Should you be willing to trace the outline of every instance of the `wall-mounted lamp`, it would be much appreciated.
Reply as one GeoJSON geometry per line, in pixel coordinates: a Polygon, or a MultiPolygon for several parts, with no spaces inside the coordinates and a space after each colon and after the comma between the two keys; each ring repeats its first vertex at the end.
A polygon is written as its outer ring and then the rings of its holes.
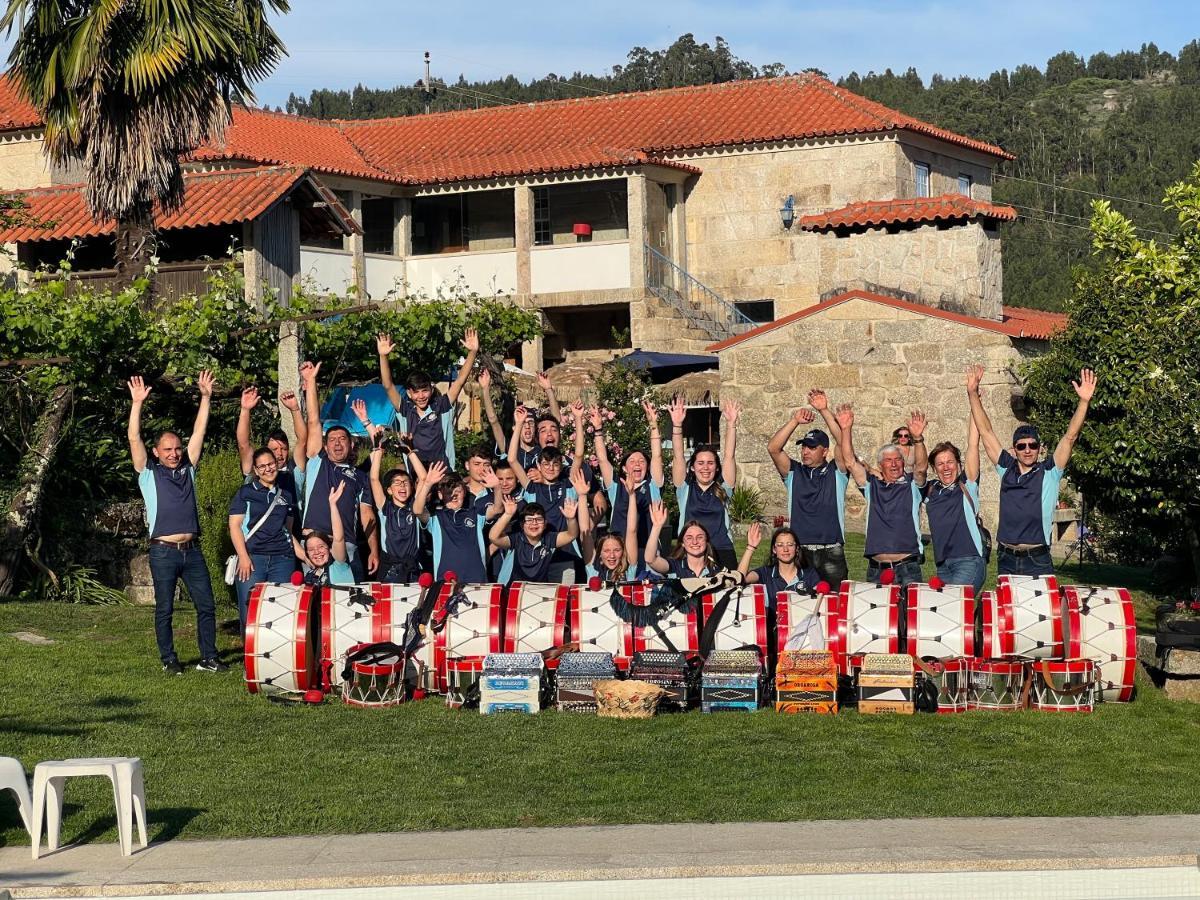
{"type": "Polygon", "coordinates": [[[785,229],[790,229],[794,223],[795,219],[794,196],[789,194],[783,205],[779,210],[779,212],[782,224],[785,229]]]}

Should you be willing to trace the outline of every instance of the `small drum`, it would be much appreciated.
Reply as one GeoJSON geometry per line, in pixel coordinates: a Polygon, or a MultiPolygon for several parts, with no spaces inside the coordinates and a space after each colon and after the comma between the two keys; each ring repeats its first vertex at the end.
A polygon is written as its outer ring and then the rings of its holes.
{"type": "Polygon", "coordinates": [[[836,615],[831,620],[836,627],[831,628],[831,646],[841,672],[849,672],[848,663],[849,656],[873,653],[900,653],[899,629],[901,592],[899,586],[860,582],[846,581],[841,584],[836,615]]]}
{"type": "Polygon", "coordinates": [[[511,652],[540,654],[544,651],[563,646],[567,641],[570,587],[562,585],[523,583],[512,583],[509,590],[503,642],[511,648],[511,652]]]}
{"type": "Polygon", "coordinates": [[[1010,711],[1020,709],[1024,702],[1024,689],[1028,674],[1026,661],[1013,659],[994,659],[990,660],[970,660],[967,694],[967,708],[971,710],[991,710],[1010,711]]]}
{"type": "Polygon", "coordinates": [[[447,706],[454,709],[462,708],[468,695],[472,692],[482,676],[485,657],[461,657],[447,660],[445,697],[447,706]]]}
{"type": "Polygon", "coordinates": [[[937,690],[937,714],[952,714],[966,711],[968,707],[967,703],[969,671],[967,658],[957,658],[917,660],[917,676],[933,683],[937,690]]]}
{"type": "Polygon", "coordinates": [[[1035,710],[1062,712],[1090,712],[1094,709],[1095,693],[1094,664],[1091,659],[1070,659],[1057,661],[1041,660],[1032,665],[1032,682],[1031,705],[1035,710]]]}
{"type": "Polygon", "coordinates": [[[490,653],[510,652],[510,645],[502,639],[505,610],[504,586],[496,584],[463,585],[446,583],[435,605],[434,620],[442,622],[442,628],[433,635],[433,658],[440,692],[446,692],[448,688],[448,661],[452,659],[477,657],[481,658],[490,653]]]}
{"type": "MultiPolygon", "coordinates": [[[[578,586],[571,589],[569,611],[570,641],[578,643],[580,652],[601,652],[611,654],[618,669],[628,670],[635,650],[633,626],[618,612],[612,601],[612,589],[593,591],[584,587],[578,586]]],[[[635,587],[625,586],[618,589],[625,603],[632,602],[635,587]]],[[[637,586],[636,591],[644,590],[643,586],[637,586]]]]}
{"type": "Polygon", "coordinates": [[[313,626],[314,589],[310,586],[297,586],[278,584],[257,584],[250,592],[244,646],[244,676],[249,692],[283,696],[303,693],[317,684],[317,664],[314,641],[310,640],[310,630],[313,626]]]}
{"type": "Polygon", "coordinates": [[[380,644],[359,644],[351,648],[348,654],[349,675],[342,682],[342,700],[349,705],[364,707],[383,707],[399,705],[404,700],[405,682],[405,662],[401,653],[396,652],[394,643],[380,644]]]}
{"type": "Polygon", "coordinates": [[[1061,657],[1065,654],[1066,636],[1078,632],[1078,613],[1073,601],[1061,596],[1054,576],[1041,577],[1002,575],[997,580],[996,598],[997,618],[1002,655],[1012,655],[1036,659],[1061,657]]]}
{"type": "Polygon", "coordinates": [[[1079,629],[1069,649],[1070,656],[1091,659],[1095,665],[1097,701],[1126,702],[1132,700],[1134,693],[1134,677],[1137,665],[1135,613],[1130,595],[1125,588],[1099,588],[1084,586],[1063,587],[1063,593],[1075,603],[1079,616],[1079,629]]]}
{"type": "Polygon", "coordinates": [[[831,620],[838,607],[838,598],[837,594],[817,595],[782,591],[777,594],[775,610],[777,652],[781,653],[786,650],[824,650],[830,647],[831,620]]]}
{"type": "MultiPolygon", "coordinates": [[[[761,659],[766,659],[770,644],[767,613],[767,594],[765,586],[761,584],[739,586],[724,608],[720,623],[716,628],[712,650],[720,651],[734,650],[752,646],[759,648],[761,659]]],[[[719,590],[703,596],[703,614],[706,625],[726,590],[719,590]]]]}
{"type": "Polygon", "coordinates": [[[970,657],[975,655],[975,606],[972,586],[946,585],[936,589],[926,584],[912,584],[907,587],[906,608],[908,653],[919,658],[932,657],[938,659],[970,657]]]}

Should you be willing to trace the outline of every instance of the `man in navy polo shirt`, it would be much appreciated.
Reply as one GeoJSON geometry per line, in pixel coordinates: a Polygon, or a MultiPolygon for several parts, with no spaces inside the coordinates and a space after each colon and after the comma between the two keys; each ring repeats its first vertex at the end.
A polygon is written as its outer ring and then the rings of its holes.
{"type": "Polygon", "coordinates": [[[986,453],[995,466],[1000,479],[999,521],[996,535],[998,574],[1031,575],[1052,575],[1054,570],[1049,548],[1053,513],[1057,500],[1059,486],[1074,445],[1081,432],[1096,385],[1095,373],[1089,369],[1081,369],[1079,381],[1071,383],[1080,400],[1065,432],[1049,459],[1039,460],[1042,443],[1037,429],[1031,425],[1021,425],[1014,431],[1011,451],[1002,448],[982,403],[979,386],[984,374],[983,366],[974,365],[967,372],[967,391],[973,418],[980,432],[986,453]]]}
{"type": "MultiPolygon", "coordinates": [[[[803,567],[815,569],[823,580],[836,587],[846,578],[848,573],[844,547],[844,508],[848,474],[838,455],[832,461],[827,458],[831,440],[825,430],[811,429],[797,442],[801,448],[799,461],[792,459],[784,448],[798,426],[812,423],[815,417],[810,409],[797,409],[789,420],[777,431],[768,444],[768,451],[787,487],[790,526],[799,538],[803,567]]],[[[839,433],[837,424],[829,410],[827,398],[823,391],[814,388],[808,395],[809,402],[821,415],[836,438],[839,433]]]]}
{"type": "Polygon", "coordinates": [[[878,581],[882,570],[894,570],[896,584],[902,586],[922,580],[923,545],[919,525],[919,513],[928,465],[923,434],[927,418],[919,411],[912,411],[907,427],[916,447],[912,472],[905,472],[905,460],[900,448],[893,444],[885,445],[876,456],[880,472],[870,471],[855,457],[852,436],[854,413],[850,404],[843,404],[836,411],[836,420],[842,432],[838,447],[842,462],[867,500],[865,556],[868,560],[867,581],[878,581]]]}
{"type": "Polygon", "coordinates": [[[301,532],[307,534],[316,531],[328,536],[332,533],[332,512],[328,497],[339,480],[346,483],[336,502],[336,511],[342,523],[349,563],[357,580],[365,581],[368,574],[376,572],[379,566],[379,538],[369,476],[353,463],[353,437],[343,425],[332,425],[322,437],[316,381],[320,365],[307,362],[301,367],[301,377],[305,393],[307,414],[310,423],[307,438],[307,461],[303,478],[304,514],[301,532]],[[365,538],[368,553],[365,567],[363,563],[360,535],[365,538]]]}
{"type": "Polygon", "coordinates": [[[140,433],[141,409],[151,390],[138,375],[128,381],[132,400],[127,435],[133,464],[145,505],[150,542],[148,554],[155,595],[155,635],[164,672],[180,676],[183,670],[174,648],[172,623],[175,592],[180,578],[185,583],[196,609],[198,641],[201,657],[196,669],[207,672],[225,672],[229,667],[219,661],[216,643],[215,605],[208,571],[198,540],[200,528],[195,491],[196,466],[200,458],[210,409],[214,379],[210,372],[202,371],[198,378],[200,401],[192,433],[185,452],[180,437],[173,431],[162,432],[154,447],[151,461],[140,433]]]}

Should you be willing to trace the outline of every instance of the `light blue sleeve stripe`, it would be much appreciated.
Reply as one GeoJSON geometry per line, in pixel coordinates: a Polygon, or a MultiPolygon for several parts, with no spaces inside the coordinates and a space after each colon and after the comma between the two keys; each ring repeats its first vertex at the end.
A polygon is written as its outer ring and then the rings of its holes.
{"type": "Polygon", "coordinates": [[[730,501],[732,497],[733,487],[727,483],[723,482],[722,487],[726,494],[726,499],[723,505],[724,517],[724,526],[725,532],[731,543],[733,539],[731,518],[729,513],[730,501]]]}
{"type": "Polygon", "coordinates": [[[967,481],[965,487],[975,505],[974,509],[964,495],[963,499],[964,515],[970,535],[979,554],[983,556],[983,546],[982,539],[976,519],[975,509],[979,508],[979,486],[977,482],[967,481]]]}
{"type": "Polygon", "coordinates": [[[306,463],[303,478],[303,485],[304,509],[307,513],[310,504],[312,488],[315,485],[322,461],[320,455],[310,458],[306,463]]]}
{"type": "Polygon", "coordinates": [[[648,490],[650,502],[661,502],[661,491],[660,486],[656,484],[653,480],[650,480],[648,490]]]}
{"type": "Polygon", "coordinates": [[[487,553],[486,528],[486,518],[480,514],[475,517],[476,523],[476,535],[480,558],[483,563],[483,567],[486,573],[487,553]]]}
{"type": "Polygon", "coordinates": [[[445,451],[450,470],[454,469],[456,464],[455,451],[454,419],[455,415],[455,405],[451,404],[450,408],[447,412],[440,414],[440,423],[445,445],[445,451]]]}
{"type": "Polygon", "coordinates": [[[1051,542],[1051,537],[1053,517],[1053,512],[1056,506],[1060,484],[1065,471],[1055,466],[1046,470],[1043,478],[1041,499],[1042,521],[1045,542],[1048,546],[1051,542]]]}
{"type": "Polygon", "coordinates": [[[844,542],[845,534],[845,505],[846,491],[849,483],[850,477],[848,472],[844,472],[835,467],[836,498],[840,532],[844,542]]]}
{"type": "Polygon", "coordinates": [[[509,550],[503,554],[503,561],[498,576],[498,581],[505,583],[509,581],[512,577],[512,571],[514,564],[514,560],[515,550],[509,550]]]}
{"type": "Polygon", "coordinates": [[[431,516],[427,524],[427,526],[432,536],[433,562],[435,575],[440,573],[441,562],[443,546],[443,538],[441,525],[439,520],[435,516],[431,516]]]}
{"type": "Polygon", "coordinates": [[[924,548],[920,523],[920,511],[922,496],[920,488],[917,484],[915,478],[910,478],[909,483],[911,491],[912,501],[912,517],[917,540],[918,554],[923,554],[924,548]]]}
{"type": "Polygon", "coordinates": [[[248,536],[250,531],[250,503],[248,500],[244,503],[246,507],[242,517],[241,530],[244,537],[248,536]]]}
{"type": "Polygon", "coordinates": [[[138,474],[138,485],[144,501],[146,521],[150,536],[153,536],[158,508],[158,500],[153,471],[149,463],[138,474]]]}
{"type": "Polygon", "coordinates": [[[690,489],[690,482],[685,480],[683,484],[677,488],[676,496],[679,513],[679,520],[677,524],[677,534],[681,534],[684,526],[689,519],[688,512],[687,514],[690,489]]]}
{"type": "Polygon", "coordinates": [[[864,511],[864,520],[863,529],[864,537],[869,534],[869,523],[871,506],[870,497],[870,492],[871,484],[869,476],[866,484],[858,488],[866,500],[864,511]]]}

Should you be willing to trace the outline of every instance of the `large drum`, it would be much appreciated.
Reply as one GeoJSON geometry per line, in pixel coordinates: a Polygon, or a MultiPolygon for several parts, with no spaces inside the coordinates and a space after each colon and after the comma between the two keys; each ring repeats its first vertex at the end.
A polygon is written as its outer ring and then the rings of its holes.
{"type": "MultiPolygon", "coordinates": [[[[576,586],[570,590],[569,608],[570,641],[578,643],[580,652],[598,652],[611,654],[617,667],[628,671],[635,649],[634,630],[629,621],[620,614],[612,599],[613,590],[594,590],[581,586],[576,586]]],[[[635,591],[644,591],[642,586],[618,588],[622,604],[631,603],[635,591]]]]}
{"type": "Polygon", "coordinates": [[[1090,712],[1094,709],[1095,688],[1094,665],[1091,659],[1069,659],[1056,661],[1042,660],[1032,664],[1032,681],[1031,706],[1038,710],[1060,712],[1090,712]]]}
{"type": "Polygon", "coordinates": [[[970,657],[975,656],[975,605],[972,586],[966,585],[945,585],[937,589],[925,584],[912,584],[907,587],[906,619],[908,652],[917,657],[931,657],[939,659],[970,657]]]}
{"type": "Polygon", "coordinates": [[[969,660],[963,657],[919,660],[917,664],[918,677],[931,682],[935,685],[937,693],[937,713],[942,714],[951,714],[967,711],[967,704],[969,669],[969,660]]]}
{"type": "Polygon", "coordinates": [[[841,586],[837,602],[838,608],[833,620],[830,648],[834,653],[840,672],[847,673],[849,656],[877,653],[893,654],[902,652],[899,635],[901,590],[898,586],[862,582],[844,581],[841,586]]]}
{"type": "Polygon", "coordinates": [[[276,695],[301,694],[317,684],[317,660],[312,636],[313,596],[314,589],[310,586],[297,586],[278,584],[258,584],[252,588],[249,599],[244,647],[244,676],[249,692],[276,695]]]}
{"type": "MultiPolygon", "coordinates": [[[[403,643],[407,621],[411,613],[419,607],[423,591],[417,584],[370,583],[350,586],[328,586],[323,589],[320,604],[321,635],[320,652],[326,688],[331,687],[332,675],[339,674],[351,648],[357,645],[384,642],[403,643]]],[[[435,689],[432,640],[423,637],[411,652],[407,678],[413,685],[429,690],[435,689]]]]}
{"type": "Polygon", "coordinates": [[[775,612],[777,653],[787,650],[824,650],[830,648],[832,628],[836,626],[835,616],[839,607],[837,594],[813,594],[785,591],[777,593],[775,612]]]}
{"type": "Polygon", "coordinates": [[[1025,698],[1025,686],[1028,675],[1028,662],[1016,659],[995,659],[991,660],[970,660],[967,705],[969,710],[988,710],[1011,711],[1022,708],[1025,698]]]}
{"type": "Polygon", "coordinates": [[[1129,592],[1123,588],[1100,588],[1084,586],[1068,586],[1062,591],[1075,605],[1078,612],[1078,630],[1072,633],[1069,650],[1070,656],[1090,659],[1095,665],[1097,699],[1110,702],[1132,700],[1134,693],[1134,677],[1137,666],[1135,613],[1129,592]]]}
{"type": "MultiPolygon", "coordinates": [[[[643,624],[630,624],[634,653],[647,651],[695,654],[699,652],[700,624],[698,605],[692,602],[687,609],[676,609],[652,624],[639,619],[643,624]]],[[[655,584],[651,583],[624,587],[623,594],[634,606],[643,607],[650,605],[655,584]]]]}
{"type": "Polygon", "coordinates": [[[516,582],[509,589],[504,634],[504,642],[516,653],[538,653],[563,646],[567,642],[570,587],[562,585],[526,583],[516,582]]]}
{"type": "Polygon", "coordinates": [[[1012,655],[1034,659],[1061,658],[1066,652],[1066,636],[1078,632],[1078,612],[1073,602],[1060,594],[1056,580],[1053,576],[1021,576],[1003,575],[997,579],[996,604],[1000,626],[1000,649],[1003,655],[1012,655]]]}
{"type": "MultiPolygon", "coordinates": [[[[719,623],[716,627],[712,649],[716,651],[736,650],[753,646],[759,649],[761,659],[766,660],[771,641],[768,633],[767,594],[765,586],[761,584],[740,586],[725,606],[719,623]]],[[[725,591],[717,591],[703,596],[703,615],[706,629],[710,628],[709,621],[725,591]]]]}
{"type": "Polygon", "coordinates": [[[477,658],[481,659],[490,653],[511,652],[511,646],[502,638],[505,613],[505,591],[503,586],[496,584],[466,585],[445,583],[436,602],[433,619],[444,624],[433,636],[433,660],[439,692],[445,693],[448,685],[448,661],[452,659],[477,658]]]}

